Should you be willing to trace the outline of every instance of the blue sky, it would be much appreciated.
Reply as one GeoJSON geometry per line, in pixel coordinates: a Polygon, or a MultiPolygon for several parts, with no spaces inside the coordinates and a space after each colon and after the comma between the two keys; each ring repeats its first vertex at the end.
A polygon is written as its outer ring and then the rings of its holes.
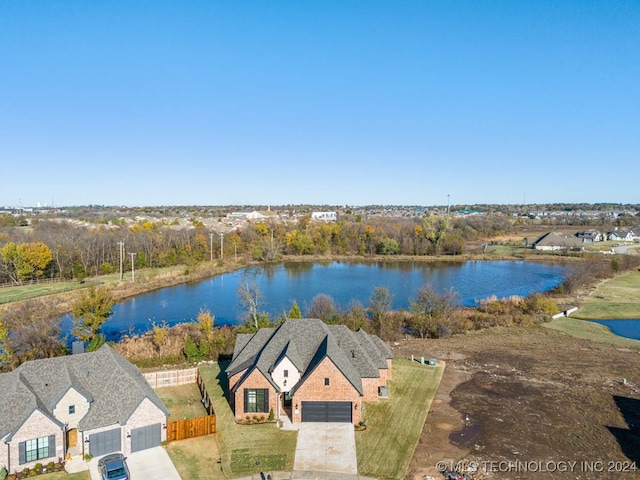
{"type": "Polygon", "coordinates": [[[227,205],[231,204],[434,205],[475,203],[640,202],[640,2],[634,1],[325,0],[317,1],[152,1],[0,0],[0,205],[89,205],[227,205]]]}

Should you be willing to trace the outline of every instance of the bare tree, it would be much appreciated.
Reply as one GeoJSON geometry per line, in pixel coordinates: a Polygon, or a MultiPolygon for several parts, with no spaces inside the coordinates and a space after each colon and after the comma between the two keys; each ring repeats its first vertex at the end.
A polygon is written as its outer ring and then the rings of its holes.
{"type": "Polygon", "coordinates": [[[246,281],[240,284],[237,290],[237,293],[240,299],[241,304],[245,310],[245,316],[247,321],[252,323],[252,324],[257,330],[259,327],[259,322],[260,318],[259,309],[262,304],[262,295],[256,283],[246,281]]]}

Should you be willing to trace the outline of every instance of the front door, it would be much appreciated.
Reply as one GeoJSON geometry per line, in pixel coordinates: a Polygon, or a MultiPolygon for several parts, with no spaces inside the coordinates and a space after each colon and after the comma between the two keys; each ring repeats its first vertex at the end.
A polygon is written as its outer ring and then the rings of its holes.
{"type": "Polygon", "coordinates": [[[66,438],[67,452],[72,456],[76,455],[80,453],[80,449],[78,447],[78,429],[75,428],[67,430],[66,434],[66,438]]]}

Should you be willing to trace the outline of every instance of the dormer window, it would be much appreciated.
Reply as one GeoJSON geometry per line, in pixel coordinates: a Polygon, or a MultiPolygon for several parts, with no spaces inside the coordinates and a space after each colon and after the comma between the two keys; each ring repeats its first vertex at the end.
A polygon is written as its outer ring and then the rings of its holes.
{"type": "Polygon", "coordinates": [[[75,405],[70,405],[69,408],[69,413],[70,415],[75,414],[75,405]]]}

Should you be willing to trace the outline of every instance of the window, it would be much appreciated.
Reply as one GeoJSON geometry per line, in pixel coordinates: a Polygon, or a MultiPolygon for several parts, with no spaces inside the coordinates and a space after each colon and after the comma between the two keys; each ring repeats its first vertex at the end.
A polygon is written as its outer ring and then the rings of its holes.
{"type": "Polygon", "coordinates": [[[284,372],[284,377],[287,378],[288,376],[288,370],[285,369],[284,372]]]}
{"type": "Polygon", "coordinates": [[[51,434],[51,436],[34,439],[19,443],[19,463],[21,464],[51,457],[55,455],[55,436],[51,434]]]}
{"type": "Polygon", "coordinates": [[[72,415],[70,414],[75,414],[75,405],[71,405],[70,407],[69,405],[69,414],[72,415]]]}
{"type": "Polygon", "coordinates": [[[268,389],[245,389],[245,407],[244,409],[245,413],[265,413],[269,412],[269,400],[268,389]]]}
{"type": "Polygon", "coordinates": [[[324,384],[325,386],[329,386],[330,384],[330,380],[328,377],[324,379],[324,384]]]}

